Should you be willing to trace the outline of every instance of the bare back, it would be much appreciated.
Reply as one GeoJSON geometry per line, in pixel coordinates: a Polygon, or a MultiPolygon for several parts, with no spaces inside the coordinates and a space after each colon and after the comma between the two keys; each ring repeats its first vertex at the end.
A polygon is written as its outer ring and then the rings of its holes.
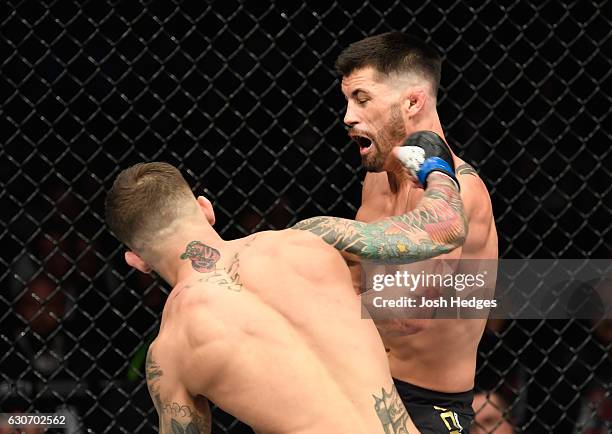
{"type": "MultiPolygon", "coordinates": [[[[472,389],[475,372],[477,347],[487,321],[483,319],[465,320],[452,320],[436,319],[395,321],[391,324],[377,324],[387,350],[393,377],[427,389],[443,392],[462,392],[472,389]]],[[[469,228],[467,237],[462,247],[437,258],[462,259],[496,259],[498,255],[496,230],[488,191],[474,169],[459,158],[454,156],[457,177],[461,185],[461,195],[469,228]]],[[[409,186],[403,186],[396,192],[391,191],[386,172],[367,174],[364,184],[361,207],[357,215],[357,221],[372,222],[393,215],[400,215],[415,208],[423,195],[423,190],[409,186]]]]}
{"type": "Polygon", "coordinates": [[[193,425],[203,433],[210,422],[207,399],[251,426],[259,433],[375,433],[396,432],[380,423],[394,408],[398,426],[405,423],[410,433],[417,432],[394,391],[384,347],[372,321],[361,319],[360,301],[353,290],[349,271],[339,253],[312,234],[299,231],[286,230],[277,232],[264,232],[232,243],[232,247],[221,252],[221,259],[212,273],[194,273],[175,287],[165,306],[159,335],[150,348],[147,365],[149,387],[160,416],[160,432],[170,432],[174,422],[185,429],[191,421],[181,416],[191,412],[200,425],[193,425]]]}

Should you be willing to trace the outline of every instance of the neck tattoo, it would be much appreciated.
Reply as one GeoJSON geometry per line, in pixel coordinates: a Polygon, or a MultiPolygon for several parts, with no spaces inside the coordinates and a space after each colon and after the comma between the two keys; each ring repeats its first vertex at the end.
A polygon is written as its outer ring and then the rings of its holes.
{"type": "Polygon", "coordinates": [[[193,269],[201,273],[207,273],[215,270],[215,265],[222,256],[218,250],[199,241],[195,240],[187,244],[185,251],[180,256],[181,261],[189,259],[191,261],[193,269]]]}

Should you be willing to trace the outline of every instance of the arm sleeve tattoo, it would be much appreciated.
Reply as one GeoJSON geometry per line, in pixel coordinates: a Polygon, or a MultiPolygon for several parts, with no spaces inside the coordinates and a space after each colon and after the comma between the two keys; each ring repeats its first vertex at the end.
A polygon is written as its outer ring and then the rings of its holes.
{"type": "Polygon", "coordinates": [[[334,217],[315,217],[298,222],[292,229],[309,231],[319,236],[326,242],[341,251],[356,255],[363,260],[386,263],[402,263],[430,258],[450,251],[462,244],[467,233],[467,224],[459,192],[451,179],[445,176],[431,177],[423,198],[415,209],[403,215],[390,217],[374,223],[366,223],[334,217]]]}
{"type": "Polygon", "coordinates": [[[159,434],[210,434],[211,430],[211,417],[209,409],[206,404],[206,411],[200,411],[192,405],[186,405],[181,403],[164,401],[160,395],[160,382],[163,376],[163,371],[155,360],[151,348],[150,348],[147,354],[146,365],[146,375],[147,385],[157,411],[159,415],[159,434]]]}

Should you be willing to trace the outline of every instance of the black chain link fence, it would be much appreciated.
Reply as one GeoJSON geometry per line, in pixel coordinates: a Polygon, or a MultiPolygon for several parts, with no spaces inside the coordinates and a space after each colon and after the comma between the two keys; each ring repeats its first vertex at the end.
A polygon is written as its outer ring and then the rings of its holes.
{"type": "MultiPolygon", "coordinates": [[[[362,37],[391,30],[408,31],[434,44],[444,56],[439,112],[451,145],[477,168],[491,192],[499,234],[500,254],[506,258],[611,258],[611,229],[611,4],[607,1],[555,1],[415,2],[393,1],[307,3],[250,1],[7,1],[0,7],[0,88],[2,104],[0,166],[1,312],[0,411],[65,412],[79,416],[71,432],[120,433],[154,432],[158,421],[143,376],[145,351],[155,334],[167,291],[160,283],[130,270],[123,262],[121,248],[103,225],[104,195],[118,171],[138,161],[166,160],[182,168],[197,191],[207,190],[216,205],[219,233],[228,239],[266,228],[283,228],[297,220],[315,215],[355,216],[363,174],[356,146],[349,142],[342,124],[344,102],[332,64],[342,48],[362,37]]],[[[612,327],[608,322],[568,321],[495,321],[488,327],[480,347],[477,385],[518,433],[609,433],[612,425],[612,327]]],[[[231,417],[215,409],[214,433],[251,432],[231,417]]]]}

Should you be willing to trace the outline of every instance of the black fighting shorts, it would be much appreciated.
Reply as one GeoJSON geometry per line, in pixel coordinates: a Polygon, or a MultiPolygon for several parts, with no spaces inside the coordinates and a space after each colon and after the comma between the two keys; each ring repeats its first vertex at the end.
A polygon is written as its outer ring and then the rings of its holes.
{"type": "Polygon", "coordinates": [[[472,407],[472,403],[474,395],[473,391],[458,393],[444,393],[421,388],[394,378],[395,387],[415,425],[422,434],[469,434],[471,424],[475,415],[472,407]]]}

